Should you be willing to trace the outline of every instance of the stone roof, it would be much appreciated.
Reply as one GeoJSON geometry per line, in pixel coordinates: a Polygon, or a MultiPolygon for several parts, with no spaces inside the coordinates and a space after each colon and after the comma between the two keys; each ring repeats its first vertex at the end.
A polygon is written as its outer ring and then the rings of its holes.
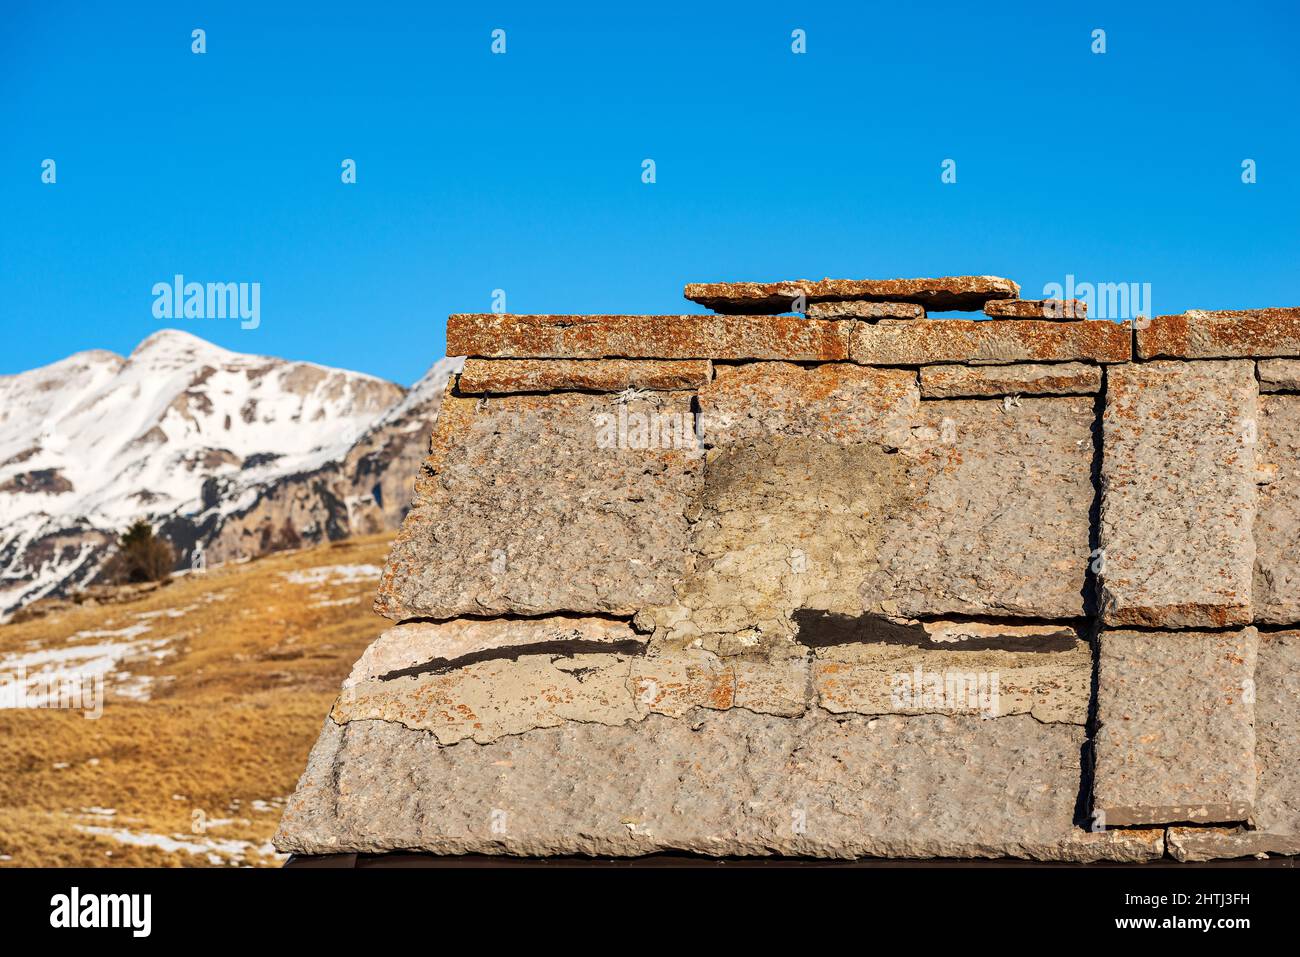
{"type": "Polygon", "coordinates": [[[661,851],[826,857],[1014,857],[1063,861],[1197,859],[1300,851],[1300,308],[1188,313],[1122,323],[1086,319],[1086,302],[1017,299],[1018,285],[995,277],[688,285],[686,296],[720,311],[680,316],[452,315],[447,350],[470,357],[448,389],[409,513],[390,554],[375,608],[396,623],[362,655],[328,717],[276,837],[281,851],[637,855],[661,851]],[[927,318],[926,309],[984,309],[987,319],[927,318]],[[807,316],[768,315],[797,304],[807,316]]]}

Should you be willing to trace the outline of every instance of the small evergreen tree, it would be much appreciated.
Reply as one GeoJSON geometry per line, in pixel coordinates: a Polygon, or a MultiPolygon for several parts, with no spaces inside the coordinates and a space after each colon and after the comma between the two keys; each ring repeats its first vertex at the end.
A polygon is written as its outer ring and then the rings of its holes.
{"type": "Polygon", "coordinates": [[[137,520],[120,537],[117,544],[117,551],[110,561],[108,570],[110,579],[119,583],[133,583],[169,580],[175,561],[174,551],[167,542],[154,534],[152,526],[145,520],[137,520]]]}

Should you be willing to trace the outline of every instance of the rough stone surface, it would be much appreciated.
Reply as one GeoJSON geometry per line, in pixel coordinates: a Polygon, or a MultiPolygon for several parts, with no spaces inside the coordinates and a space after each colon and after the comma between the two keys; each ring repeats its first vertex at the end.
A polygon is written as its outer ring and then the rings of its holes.
{"type": "Polygon", "coordinates": [[[916,374],[908,370],[876,370],[845,363],[824,364],[809,368],[783,362],[764,362],[733,366],[718,366],[715,379],[698,393],[705,443],[719,445],[772,434],[812,436],[839,443],[872,441],[895,447],[906,441],[920,401],[916,374]]]}
{"type": "Polygon", "coordinates": [[[657,715],[619,727],[573,722],[480,745],[467,741],[441,748],[432,734],[381,721],[327,722],[275,837],[281,851],[312,854],[358,851],[419,850],[437,853],[636,855],[672,850],[717,855],[805,855],[826,858],[1022,857],[1046,860],[1150,860],[1163,854],[1162,831],[1089,833],[1075,824],[1084,729],[1017,716],[998,719],[935,716],[832,719],[819,713],[792,720],[733,708],[725,712],[697,711],[691,721],[657,715]]]}
{"type": "MultiPolygon", "coordinates": [[[[1092,648],[1067,628],[1070,638],[1048,641],[1034,634],[1017,641],[1015,635],[1004,635],[1004,644],[1017,650],[990,648],[967,650],[961,641],[935,647],[917,646],[906,641],[857,643],[817,649],[813,672],[813,685],[819,706],[832,713],[885,714],[978,714],[988,718],[1027,713],[1044,722],[1086,724],[1092,679],[1092,648]]],[[[1014,626],[1002,630],[1015,633],[1014,626]]]]}
{"type": "Polygon", "coordinates": [[[1097,705],[1099,728],[1095,739],[1094,812],[1106,826],[1194,822],[1215,823],[1242,821],[1250,816],[1256,798],[1254,699],[1258,636],[1254,627],[1230,632],[1104,632],[1099,639],[1097,705]]]}
{"type": "Polygon", "coordinates": [[[711,379],[711,363],[707,360],[636,360],[616,359],[590,360],[472,359],[466,361],[459,383],[459,391],[464,394],[541,392],[562,391],[618,392],[629,388],[659,391],[694,390],[711,379]]]}
{"type": "Polygon", "coordinates": [[[627,622],[608,618],[591,618],[557,615],[544,618],[520,619],[458,619],[442,622],[408,622],[389,628],[367,647],[344,683],[344,688],[399,671],[424,668],[451,667],[470,657],[480,657],[506,649],[514,653],[539,653],[544,650],[588,646],[626,645],[642,641],[627,622]]]}
{"type": "Polygon", "coordinates": [[[1300,632],[1260,633],[1255,680],[1255,758],[1257,769],[1257,787],[1252,826],[1232,829],[1170,828],[1170,851],[1180,860],[1203,860],[1271,854],[1300,854],[1300,632]]]}
{"type": "Polygon", "coordinates": [[[864,606],[911,617],[955,614],[1069,618],[1085,614],[1084,592],[1089,561],[1089,513],[1095,494],[1092,479],[1094,402],[1087,397],[1026,398],[1011,404],[976,400],[924,401],[913,437],[899,456],[906,467],[906,506],[891,511],[880,537],[880,547],[863,590],[864,606]]]}
{"type": "Polygon", "coordinates": [[[941,365],[923,366],[920,371],[921,397],[930,398],[990,397],[1012,395],[1065,395],[1096,394],[1101,390],[1102,376],[1101,366],[1070,362],[1063,363],[1000,365],[993,366],[941,365]]]}
{"type": "Polygon", "coordinates": [[[794,300],[802,294],[808,303],[862,300],[914,303],[935,311],[980,309],[988,300],[1018,297],[1020,287],[1010,280],[991,276],[960,276],[954,277],[876,280],[796,280],[770,283],[744,282],[687,284],[684,297],[721,313],[780,313],[792,311],[794,300]]]}
{"type": "Polygon", "coordinates": [[[1278,359],[1261,359],[1257,364],[1258,377],[1261,392],[1300,392],[1300,359],[1278,359]]]}
{"type": "Polygon", "coordinates": [[[875,444],[840,445],[809,437],[775,435],[713,449],[706,464],[700,510],[691,532],[692,566],[677,586],[673,602],[644,611],[640,620],[654,631],[656,647],[681,648],[691,644],[725,654],[764,652],[775,656],[805,653],[793,644],[798,628],[793,616],[801,609],[818,609],[851,616],[862,613],[862,579],[876,552],[886,511],[907,506],[902,460],[875,444]]]}
{"type": "Polygon", "coordinates": [[[1255,544],[1251,534],[1256,512],[1257,387],[1252,363],[1219,361],[1188,363],[1160,361],[1110,368],[1104,422],[1100,540],[1101,611],[1107,624],[1158,627],[1221,627],[1250,622],[1255,544]]]}
{"type": "Polygon", "coordinates": [[[1253,582],[1253,600],[1255,620],[1270,624],[1288,624],[1300,622],[1300,494],[1300,395],[1261,395],[1259,401],[1258,446],[1257,450],[1258,510],[1253,529],[1256,552],[1253,582]]]}
{"type": "Polygon", "coordinates": [[[1019,299],[990,300],[984,307],[985,314],[992,317],[1065,320],[1082,320],[1087,318],[1087,303],[1077,299],[1062,300],[1058,299],[1024,300],[1019,299]]]}
{"type": "Polygon", "coordinates": [[[1196,359],[1249,357],[1300,356],[1300,308],[1268,308],[1255,310],[1210,311],[1194,310],[1178,315],[1158,316],[1145,325],[1139,324],[1136,335],[1138,355],[1143,359],[1170,357],[1196,359]]]}
{"type": "Polygon", "coordinates": [[[882,320],[874,324],[854,323],[850,336],[850,355],[853,362],[866,365],[922,365],[964,362],[980,364],[1002,364],[1024,362],[1058,362],[1084,360],[1101,363],[1127,362],[1131,352],[1131,336],[1126,326],[1107,321],[1066,322],[1026,319],[926,319],[922,320],[882,320]]]}
{"type": "Polygon", "coordinates": [[[453,402],[453,425],[440,424],[412,509],[391,551],[375,608],[392,619],[565,612],[631,615],[644,605],[667,602],[687,560],[688,508],[698,492],[701,458],[696,443],[689,395],[665,393],[624,403],[615,397],[562,393],[546,396],[513,396],[453,402]]]}
{"type": "Polygon", "coordinates": [[[847,301],[836,301],[814,302],[808,304],[806,315],[814,319],[842,319],[875,320],[887,318],[896,319],[913,319],[924,318],[926,314],[925,308],[919,304],[902,302],[886,302],[863,300],[851,300],[847,301]]]}
{"type": "Polygon", "coordinates": [[[632,358],[741,360],[748,359],[777,359],[801,361],[836,361],[848,358],[848,326],[853,323],[777,316],[659,315],[550,315],[462,314],[449,316],[447,330],[447,354],[499,358],[632,358]]]}

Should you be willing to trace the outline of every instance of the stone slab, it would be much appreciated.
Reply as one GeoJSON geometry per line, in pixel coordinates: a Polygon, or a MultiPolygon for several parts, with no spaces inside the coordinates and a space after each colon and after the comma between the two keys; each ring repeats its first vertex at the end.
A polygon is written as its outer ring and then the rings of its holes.
{"type": "Polygon", "coordinates": [[[1256,551],[1253,581],[1253,606],[1256,621],[1269,624],[1290,624],[1300,622],[1300,454],[1300,395],[1260,395],[1259,403],[1257,463],[1258,509],[1253,528],[1256,551]]]}
{"type": "Polygon", "coordinates": [[[866,365],[924,365],[946,363],[1006,364],[1010,363],[1088,361],[1099,363],[1127,362],[1131,356],[1131,337],[1127,326],[1107,321],[1066,322],[1026,319],[929,319],[917,320],[882,320],[873,324],[855,323],[850,334],[850,355],[853,362],[866,365]]]}
{"type": "Polygon", "coordinates": [[[835,301],[813,302],[808,304],[806,314],[811,319],[852,319],[869,321],[887,318],[896,319],[913,319],[924,318],[926,314],[925,308],[919,304],[902,302],[886,302],[863,300],[850,300],[846,301],[835,301]]]}
{"type": "Polygon", "coordinates": [[[824,364],[809,368],[784,362],[762,362],[733,366],[717,366],[715,379],[698,392],[705,443],[715,446],[773,434],[813,436],[840,443],[872,441],[896,448],[906,440],[920,400],[916,374],[909,370],[871,369],[846,363],[824,364]]]}
{"type": "Polygon", "coordinates": [[[1111,826],[1245,821],[1251,814],[1256,799],[1254,690],[1258,637],[1254,627],[1226,632],[1165,632],[1105,631],[1099,638],[1098,668],[1093,807],[1098,822],[1111,826]]]}
{"type": "Polygon", "coordinates": [[[625,358],[836,361],[848,358],[848,326],[853,323],[777,316],[659,315],[549,315],[459,314],[448,317],[447,354],[497,358],[563,358],[580,359],[625,358]]]}
{"type": "Polygon", "coordinates": [[[657,714],[627,725],[610,726],[573,721],[480,745],[468,741],[442,748],[432,734],[384,721],[327,722],[274,838],[280,851],[304,854],[411,850],[450,854],[633,856],[668,851],[723,855],[792,855],[838,858],[1012,857],[1074,861],[1155,859],[1163,853],[1162,831],[1090,833],[1075,824],[1084,729],[1072,725],[1040,723],[1025,715],[996,719],[938,716],[833,719],[816,713],[793,719],[736,709],[696,712],[690,721],[657,714]]]}
{"type": "Polygon", "coordinates": [[[905,507],[902,459],[874,443],[839,444],[813,437],[777,434],[724,445],[709,452],[699,508],[691,529],[691,564],[669,603],[645,610],[637,621],[654,634],[654,648],[699,647],[725,654],[804,655],[807,649],[796,643],[795,613],[806,608],[853,615],[862,613],[862,578],[874,557],[887,511],[905,507]]]}
{"type": "Polygon", "coordinates": [[[512,652],[517,654],[567,650],[584,647],[589,649],[613,646],[629,646],[643,642],[627,622],[615,619],[557,615],[541,618],[474,619],[469,618],[438,622],[408,622],[388,628],[364,650],[344,684],[344,688],[398,672],[452,667],[494,653],[512,652]]]}
{"type": "Polygon", "coordinates": [[[990,301],[984,305],[984,313],[991,317],[1061,320],[1082,320],[1087,318],[1087,303],[1077,299],[1042,299],[1036,300],[1004,299],[990,301]]]}
{"type": "Polygon", "coordinates": [[[613,396],[562,393],[465,400],[453,414],[456,432],[442,436],[417,485],[415,501],[394,544],[379,588],[376,609],[393,620],[513,614],[534,616],[558,612],[630,616],[645,605],[667,602],[687,562],[688,508],[698,494],[701,464],[689,394],[665,393],[624,402],[613,396]]]}
{"type": "Polygon", "coordinates": [[[1084,725],[1087,720],[1093,669],[1092,647],[1069,627],[1070,639],[1041,640],[1038,635],[1016,636],[1016,625],[1005,626],[1005,649],[985,645],[977,650],[964,647],[975,642],[955,641],[937,646],[918,646],[905,640],[855,643],[817,649],[813,669],[813,686],[819,706],[832,713],[885,714],[977,714],[989,719],[1016,714],[1031,714],[1039,721],[1084,725]]]}
{"type": "Polygon", "coordinates": [[[999,365],[994,366],[942,365],[923,366],[920,371],[920,389],[923,398],[991,397],[1010,395],[1078,395],[1099,393],[1102,382],[1102,370],[1100,366],[1081,363],[1060,363],[999,365]]]}
{"type": "Polygon", "coordinates": [[[1025,398],[1011,404],[977,400],[923,401],[914,435],[898,457],[907,473],[901,491],[907,501],[889,513],[863,590],[864,606],[891,614],[924,617],[958,614],[1057,618],[1082,617],[1089,559],[1090,511],[1096,494],[1092,482],[1094,402],[1089,397],[1025,398]]]}
{"type": "Polygon", "coordinates": [[[1252,362],[1211,361],[1191,363],[1160,361],[1109,368],[1104,423],[1099,571],[1101,612],[1107,624],[1155,627],[1222,627],[1251,622],[1255,543],[1251,534],[1256,512],[1257,387],[1252,362]]]}
{"type": "Polygon", "coordinates": [[[1257,788],[1251,828],[1170,828],[1169,839],[1171,853],[1180,860],[1198,861],[1269,854],[1290,855],[1300,854],[1300,631],[1260,633],[1255,679],[1255,753],[1257,788]]]}
{"type": "Polygon", "coordinates": [[[990,299],[1014,298],[1019,295],[1019,286],[1010,280],[991,276],[958,276],[952,277],[874,280],[796,280],[764,283],[746,282],[687,284],[684,294],[686,298],[721,313],[790,313],[796,297],[802,295],[809,304],[826,301],[867,300],[915,303],[934,311],[980,309],[990,299]]]}
{"type": "Polygon", "coordinates": [[[1145,324],[1139,323],[1136,334],[1138,356],[1143,359],[1166,357],[1200,359],[1249,357],[1300,356],[1300,307],[1221,311],[1192,310],[1182,314],[1158,316],[1145,324]]]}
{"type": "Polygon", "coordinates": [[[492,360],[471,358],[466,361],[459,383],[459,391],[464,394],[499,394],[564,391],[617,392],[629,389],[664,391],[693,390],[707,383],[712,377],[711,364],[708,360],[637,360],[615,359],[587,360],[545,359],[502,359],[492,360]]]}
{"type": "Polygon", "coordinates": [[[1257,371],[1261,392],[1300,392],[1300,359],[1274,358],[1276,359],[1262,359],[1257,362],[1257,371]]]}

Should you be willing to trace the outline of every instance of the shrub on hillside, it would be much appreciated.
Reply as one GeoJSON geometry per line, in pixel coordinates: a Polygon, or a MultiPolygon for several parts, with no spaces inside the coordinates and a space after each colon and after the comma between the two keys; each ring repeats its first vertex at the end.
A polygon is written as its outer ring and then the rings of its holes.
{"type": "Polygon", "coordinates": [[[146,520],[137,520],[119,538],[116,552],[110,560],[106,569],[106,578],[115,583],[132,583],[169,580],[175,563],[174,551],[166,541],[155,535],[152,527],[146,520]]]}

